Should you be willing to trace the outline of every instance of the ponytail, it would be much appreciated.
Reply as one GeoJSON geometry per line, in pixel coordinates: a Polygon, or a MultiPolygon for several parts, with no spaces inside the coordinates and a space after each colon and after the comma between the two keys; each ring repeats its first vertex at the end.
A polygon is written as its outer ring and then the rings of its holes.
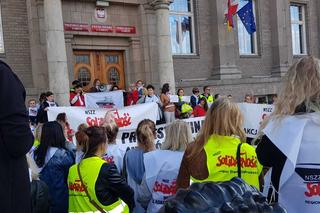
{"type": "Polygon", "coordinates": [[[148,152],[154,150],[155,146],[154,144],[156,127],[154,122],[148,119],[144,119],[146,120],[141,121],[138,125],[136,133],[138,142],[138,146],[139,146],[146,152],[148,152]]]}

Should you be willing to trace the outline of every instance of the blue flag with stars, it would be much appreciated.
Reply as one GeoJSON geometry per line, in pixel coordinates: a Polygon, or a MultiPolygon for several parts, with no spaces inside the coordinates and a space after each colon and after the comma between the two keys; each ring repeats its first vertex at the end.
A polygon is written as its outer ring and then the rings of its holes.
{"type": "Polygon", "coordinates": [[[252,0],[249,0],[247,4],[240,9],[239,9],[237,13],[242,22],[246,29],[249,34],[254,34],[252,33],[256,32],[256,26],[254,17],[253,8],[252,0]]]}

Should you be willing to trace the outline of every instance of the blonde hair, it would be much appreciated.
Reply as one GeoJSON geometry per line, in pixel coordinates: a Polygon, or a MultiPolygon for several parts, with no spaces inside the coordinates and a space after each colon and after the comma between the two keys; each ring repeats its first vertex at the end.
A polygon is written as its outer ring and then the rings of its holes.
{"type": "Polygon", "coordinates": [[[187,146],[192,140],[192,134],[190,126],[186,122],[178,120],[177,120],[166,127],[166,135],[165,140],[161,147],[162,150],[181,151],[185,151],[185,150],[187,146]]]}
{"type": "Polygon", "coordinates": [[[148,119],[143,119],[138,125],[136,132],[137,139],[138,143],[138,147],[139,147],[145,151],[143,152],[148,152],[154,150],[155,148],[154,139],[155,141],[156,133],[156,128],[155,124],[152,120],[148,119]]]}
{"type": "Polygon", "coordinates": [[[193,157],[199,154],[208,140],[211,135],[231,136],[235,136],[239,137],[242,142],[246,142],[246,135],[243,129],[243,116],[237,104],[233,102],[229,99],[225,97],[222,97],[215,101],[212,105],[208,111],[203,125],[195,141],[196,144],[195,149],[192,150],[189,157],[193,157]]]}
{"type": "Polygon", "coordinates": [[[105,123],[104,122],[103,126],[105,130],[108,140],[108,144],[114,144],[116,143],[116,139],[119,129],[118,125],[117,124],[114,120],[109,121],[111,122],[105,123]]]}
{"type": "Polygon", "coordinates": [[[290,67],[286,74],[282,83],[281,91],[280,92],[276,103],[274,112],[261,124],[260,131],[259,135],[262,135],[261,130],[264,129],[269,121],[274,118],[282,118],[287,115],[292,115],[297,113],[296,110],[300,108],[304,110],[305,108],[305,112],[320,112],[320,70],[319,59],[309,56],[300,59],[290,67]]]}

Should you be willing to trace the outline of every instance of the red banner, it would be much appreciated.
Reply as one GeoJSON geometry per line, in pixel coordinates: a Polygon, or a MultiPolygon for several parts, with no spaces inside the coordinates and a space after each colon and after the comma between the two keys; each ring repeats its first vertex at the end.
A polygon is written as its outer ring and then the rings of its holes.
{"type": "Polygon", "coordinates": [[[65,23],[64,26],[64,30],[67,31],[82,31],[89,32],[89,26],[88,24],[84,24],[70,23],[65,23]]]}
{"type": "Polygon", "coordinates": [[[116,26],[115,29],[116,33],[120,33],[131,34],[135,34],[136,32],[136,28],[133,26],[116,26]]]}
{"type": "Polygon", "coordinates": [[[113,26],[109,25],[91,25],[91,31],[94,32],[106,32],[110,33],[114,32],[114,30],[113,26]]]}

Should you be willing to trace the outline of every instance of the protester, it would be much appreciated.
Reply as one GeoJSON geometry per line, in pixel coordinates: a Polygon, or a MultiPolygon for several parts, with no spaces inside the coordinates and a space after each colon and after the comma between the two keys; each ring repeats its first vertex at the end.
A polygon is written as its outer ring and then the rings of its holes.
{"type": "Polygon", "coordinates": [[[265,166],[272,168],[271,181],[275,190],[275,199],[285,206],[288,212],[292,213],[309,212],[320,212],[318,187],[319,185],[319,166],[320,158],[319,154],[320,150],[320,73],[319,60],[313,57],[304,57],[299,60],[290,67],[284,79],[279,98],[275,104],[275,109],[269,118],[265,120],[261,127],[263,136],[256,150],[259,161],[265,166]]]}
{"type": "Polygon", "coordinates": [[[71,128],[70,123],[69,125],[68,119],[66,113],[59,113],[57,116],[56,120],[62,127],[64,131],[65,135],[66,138],[68,142],[73,142],[73,136],[75,135],[75,131],[72,129],[71,128]]]}
{"type": "Polygon", "coordinates": [[[81,132],[85,131],[88,127],[88,125],[83,123],[78,126],[77,131],[75,135],[76,141],[76,151],[75,162],[78,163],[80,162],[84,155],[83,151],[82,151],[84,148],[83,144],[81,143],[81,139],[82,135],[81,132]]]}
{"type": "Polygon", "coordinates": [[[253,95],[247,94],[245,96],[244,102],[247,103],[255,103],[254,100],[253,95]]]}
{"type": "Polygon", "coordinates": [[[221,98],[215,101],[208,111],[203,125],[194,143],[191,144],[187,149],[183,157],[177,181],[177,188],[188,188],[191,178],[194,182],[215,181],[213,182],[227,181],[238,175],[251,185],[252,185],[259,189],[259,178],[262,168],[257,159],[254,147],[250,146],[249,144],[245,143],[246,137],[243,127],[243,117],[237,104],[232,102],[226,98],[221,98]],[[243,162],[240,167],[234,162],[239,162],[243,162]],[[235,159],[240,158],[238,161],[235,159]]]}
{"type": "Polygon", "coordinates": [[[84,149],[82,150],[85,154],[84,158],[78,164],[74,165],[70,168],[68,177],[69,195],[69,212],[130,212],[134,207],[134,193],[132,190],[118,172],[116,167],[114,164],[106,163],[102,158],[105,152],[107,145],[107,138],[103,127],[89,127],[89,128],[81,132],[80,141],[84,149]]]}
{"type": "Polygon", "coordinates": [[[161,101],[164,113],[164,115],[166,123],[170,123],[174,121],[175,119],[175,106],[174,104],[170,102],[170,95],[169,90],[170,92],[170,87],[168,83],[165,83],[162,88],[162,92],[160,96],[160,101],[161,101]]]}
{"type": "Polygon", "coordinates": [[[120,88],[116,85],[113,85],[110,90],[111,91],[118,91],[119,89],[120,88]]]}
{"type": "Polygon", "coordinates": [[[74,164],[74,156],[71,152],[66,149],[65,144],[65,139],[61,125],[55,121],[53,122],[46,122],[43,126],[40,144],[38,148],[34,152],[34,158],[37,165],[41,169],[40,176],[40,180],[44,181],[48,185],[50,194],[50,212],[55,213],[68,212],[68,196],[67,177],[70,166],[74,164]]]}
{"type": "Polygon", "coordinates": [[[139,99],[138,103],[152,103],[150,102],[160,103],[160,101],[158,97],[155,93],[154,90],[155,90],[154,86],[150,85],[149,85],[146,87],[147,91],[147,95],[144,96],[144,95],[139,99]]]}
{"type": "Polygon", "coordinates": [[[143,95],[144,84],[143,84],[142,80],[138,80],[136,83],[136,85],[138,92],[139,97],[140,99],[143,95]]]}
{"type": "Polygon", "coordinates": [[[36,100],[34,99],[30,99],[28,102],[28,112],[29,120],[31,124],[31,125],[35,126],[37,123],[37,117],[38,109],[36,104],[36,100]]]}
{"type": "Polygon", "coordinates": [[[103,124],[103,126],[105,129],[108,141],[108,144],[106,152],[103,158],[106,162],[115,164],[120,174],[122,173],[123,165],[123,158],[125,153],[120,148],[116,141],[117,136],[119,129],[119,128],[115,121],[113,120],[110,121],[110,122],[103,124]]]}
{"type": "Polygon", "coordinates": [[[135,208],[132,213],[140,213],[145,211],[137,201],[137,197],[139,186],[142,182],[143,177],[145,173],[144,160],[144,153],[146,153],[155,150],[155,146],[154,141],[156,138],[156,127],[154,122],[148,119],[146,119],[141,121],[138,125],[136,132],[137,142],[138,147],[130,150],[125,154],[124,159],[123,170],[123,174],[126,178],[129,185],[134,190],[135,204],[135,208]]]}
{"type": "Polygon", "coordinates": [[[0,189],[1,187],[0,200],[1,212],[7,213],[16,212],[31,212],[30,185],[27,162],[25,155],[30,149],[33,143],[33,136],[30,130],[25,102],[25,96],[26,94],[23,85],[8,65],[1,61],[0,62],[0,133],[0,166],[1,170],[0,175],[0,189]]]}
{"type": "Polygon", "coordinates": [[[180,118],[181,119],[185,119],[191,117],[192,115],[193,108],[187,103],[182,100],[182,98],[184,95],[184,91],[181,87],[180,89],[178,89],[177,93],[179,100],[180,101],[176,104],[177,106],[176,113],[176,117],[180,118]]]}
{"type": "Polygon", "coordinates": [[[201,117],[205,116],[208,109],[208,105],[206,99],[207,98],[200,98],[199,103],[198,105],[194,107],[193,114],[194,117],[201,117]]]}
{"type": "Polygon", "coordinates": [[[83,90],[81,84],[77,84],[79,85],[74,86],[74,91],[72,92],[70,92],[70,104],[71,106],[75,106],[84,107],[85,105],[85,99],[83,94],[83,90]]]}
{"type": "Polygon", "coordinates": [[[93,83],[93,87],[89,89],[91,90],[90,91],[91,93],[102,92],[100,88],[101,82],[99,79],[95,79],[93,83]]]}
{"type": "Polygon", "coordinates": [[[41,106],[46,100],[46,93],[41,93],[39,97],[39,103],[37,103],[37,105],[38,111],[41,106]]]}
{"type": "Polygon", "coordinates": [[[232,99],[233,99],[233,97],[230,93],[227,97],[227,98],[232,99]]]}
{"type": "Polygon", "coordinates": [[[75,87],[78,85],[82,85],[80,81],[78,80],[74,80],[72,83],[72,87],[70,89],[70,93],[75,92],[75,87]]]}
{"type": "Polygon", "coordinates": [[[126,105],[127,106],[135,105],[137,102],[139,98],[139,94],[137,88],[135,84],[131,84],[129,87],[129,91],[127,92],[126,105]]]}
{"type": "Polygon", "coordinates": [[[184,151],[189,143],[192,141],[192,133],[189,124],[183,121],[176,121],[166,126],[166,136],[161,148],[163,150],[157,150],[144,154],[144,158],[145,174],[141,185],[138,191],[138,200],[148,213],[157,213],[164,203],[167,198],[176,194],[176,181],[184,151]]]}
{"type": "Polygon", "coordinates": [[[222,97],[219,93],[218,93],[214,95],[214,100],[216,100],[222,97]]]}
{"type": "Polygon", "coordinates": [[[48,118],[47,111],[48,111],[50,107],[57,107],[58,105],[54,100],[54,94],[52,92],[48,91],[46,94],[46,101],[43,102],[40,107],[38,113],[38,122],[40,123],[44,123],[48,122],[48,118]]]}
{"type": "Polygon", "coordinates": [[[190,104],[193,109],[197,104],[198,106],[200,94],[199,88],[195,87],[196,88],[193,88],[192,92],[193,94],[190,99],[190,104]]]}
{"type": "Polygon", "coordinates": [[[205,86],[204,85],[203,90],[204,93],[200,95],[200,98],[204,97],[205,98],[206,98],[208,105],[211,106],[211,104],[215,101],[214,97],[210,94],[211,88],[209,86],[205,86]]]}

